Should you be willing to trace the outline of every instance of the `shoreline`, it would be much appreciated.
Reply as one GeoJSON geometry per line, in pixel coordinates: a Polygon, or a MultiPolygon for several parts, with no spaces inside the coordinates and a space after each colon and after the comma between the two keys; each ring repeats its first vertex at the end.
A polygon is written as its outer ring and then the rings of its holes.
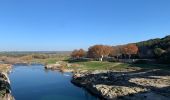
{"type": "Polygon", "coordinates": [[[101,98],[101,100],[122,100],[127,99],[134,100],[138,99],[139,100],[152,100],[153,98],[159,100],[166,100],[170,97],[169,93],[170,93],[168,90],[170,90],[170,80],[170,72],[168,71],[157,69],[148,70],[144,69],[129,71],[123,72],[125,71],[119,71],[99,70],[91,71],[79,70],[75,70],[68,67],[68,64],[64,63],[64,65],[67,65],[67,67],[62,67],[62,66],[61,62],[57,62],[56,64],[49,64],[47,65],[43,64],[45,69],[52,70],[57,70],[61,72],[69,72],[73,73],[72,79],[71,82],[75,85],[79,87],[82,87],[95,96],[101,98]]]}
{"type": "MultiPolygon", "coordinates": [[[[153,98],[157,100],[168,100],[168,98],[170,98],[169,92],[170,94],[170,71],[163,70],[159,69],[137,69],[133,70],[120,71],[114,70],[96,70],[92,71],[84,70],[72,70],[73,75],[72,78],[71,82],[75,85],[79,87],[82,87],[92,94],[102,99],[107,100],[126,100],[124,99],[133,100],[152,100],[153,98]]],[[[61,66],[58,65],[60,64],[51,64],[55,66],[46,67],[53,70],[55,70],[64,71],[61,66]]],[[[66,71],[68,67],[66,67],[66,71]]]]}
{"type": "Polygon", "coordinates": [[[0,100],[15,100],[11,93],[10,81],[8,75],[7,74],[11,71],[12,67],[12,65],[10,64],[0,64],[1,69],[0,74],[0,84],[1,82],[0,87],[1,87],[0,90],[0,100]]]}
{"type": "Polygon", "coordinates": [[[93,94],[103,99],[110,100],[122,100],[126,99],[135,100],[153,100],[153,98],[156,100],[168,100],[169,96],[170,97],[169,93],[170,85],[168,82],[170,81],[169,76],[166,76],[167,74],[170,75],[170,72],[165,72],[163,73],[159,70],[153,70],[149,71],[142,71],[140,74],[132,72],[131,74],[120,73],[114,72],[109,72],[111,73],[110,75],[106,72],[107,73],[102,73],[100,72],[96,73],[90,72],[92,73],[82,73],[74,74],[73,78],[72,78],[71,82],[76,85],[84,88],[93,94]],[[157,73],[162,74],[162,78],[161,76],[157,76],[157,77],[161,78],[159,79],[152,80],[154,79],[141,78],[144,76],[153,75],[155,75],[155,78],[157,73]],[[144,80],[139,80],[142,79],[144,80]]]}

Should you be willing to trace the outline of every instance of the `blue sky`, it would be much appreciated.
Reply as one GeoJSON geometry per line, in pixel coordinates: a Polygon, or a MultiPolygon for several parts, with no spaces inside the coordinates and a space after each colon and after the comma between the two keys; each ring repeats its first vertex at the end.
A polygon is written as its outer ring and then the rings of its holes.
{"type": "Polygon", "coordinates": [[[170,0],[0,0],[0,51],[39,51],[53,50],[57,51],[66,50],[72,50],[78,48],[82,48],[86,49],[90,46],[96,44],[103,44],[114,45],[123,44],[145,40],[152,38],[163,37],[170,34],[170,0]]]}

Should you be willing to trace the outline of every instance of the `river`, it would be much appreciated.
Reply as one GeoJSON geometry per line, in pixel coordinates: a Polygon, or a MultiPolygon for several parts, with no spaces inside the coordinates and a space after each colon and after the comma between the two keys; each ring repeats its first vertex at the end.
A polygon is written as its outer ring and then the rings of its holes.
{"type": "Polygon", "coordinates": [[[14,65],[12,71],[9,75],[9,77],[11,84],[12,94],[16,100],[99,100],[99,99],[92,95],[82,88],[76,86],[71,83],[71,81],[72,73],[62,73],[57,71],[45,70],[43,65],[39,64],[33,64],[31,65],[14,65]]]}

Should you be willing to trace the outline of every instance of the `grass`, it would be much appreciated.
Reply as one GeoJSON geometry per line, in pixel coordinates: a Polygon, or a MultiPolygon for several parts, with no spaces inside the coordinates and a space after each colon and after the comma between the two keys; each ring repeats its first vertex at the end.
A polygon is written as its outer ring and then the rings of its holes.
{"type": "Polygon", "coordinates": [[[90,70],[117,70],[119,71],[124,70],[128,70],[143,69],[157,69],[170,70],[170,65],[153,64],[131,64],[127,63],[115,62],[108,62],[92,61],[88,61],[84,62],[73,62],[72,65],[73,63],[73,67],[71,68],[75,69],[90,70]],[[74,66],[75,63],[76,66],[74,66]]]}
{"type": "MultiPolygon", "coordinates": [[[[127,64],[116,62],[107,62],[93,61],[90,61],[86,62],[76,62],[72,63],[73,65],[76,64],[80,66],[76,66],[77,67],[76,68],[85,70],[117,70],[124,69],[128,68],[129,64],[127,64]]],[[[75,66],[72,67],[74,67],[75,68],[75,66]]]]}

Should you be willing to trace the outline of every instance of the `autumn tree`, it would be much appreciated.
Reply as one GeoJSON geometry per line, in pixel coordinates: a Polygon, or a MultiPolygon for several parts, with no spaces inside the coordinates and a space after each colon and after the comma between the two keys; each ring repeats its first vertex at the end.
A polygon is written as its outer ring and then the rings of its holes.
{"type": "Polygon", "coordinates": [[[74,50],[71,55],[71,57],[76,58],[84,57],[86,54],[86,52],[82,49],[78,49],[80,50],[74,50]]]}
{"type": "Polygon", "coordinates": [[[125,45],[123,48],[124,55],[125,54],[129,56],[129,60],[130,59],[132,54],[137,54],[138,52],[138,47],[134,44],[127,44],[129,45],[125,45]]]}
{"type": "Polygon", "coordinates": [[[107,56],[112,52],[113,48],[111,46],[103,45],[95,45],[91,47],[88,49],[88,57],[93,58],[97,58],[101,61],[103,61],[103,57],[106,56],[107,56]]]}
{"type": "Polygon", "coordinates": [[[121,56],[123,53],[123,46],[121,45],[117,46],[115,46],[112,48],[111,55],[112,56],[116,57],[118,60],[119,56],[121,56]]]}
{"type": "Polygon", "coordinates": [[[81,49],[77,52],[79,52],[78,55],[79,53],[79,57],[84,57],[86,54],[85,50],[81,49]]]}

